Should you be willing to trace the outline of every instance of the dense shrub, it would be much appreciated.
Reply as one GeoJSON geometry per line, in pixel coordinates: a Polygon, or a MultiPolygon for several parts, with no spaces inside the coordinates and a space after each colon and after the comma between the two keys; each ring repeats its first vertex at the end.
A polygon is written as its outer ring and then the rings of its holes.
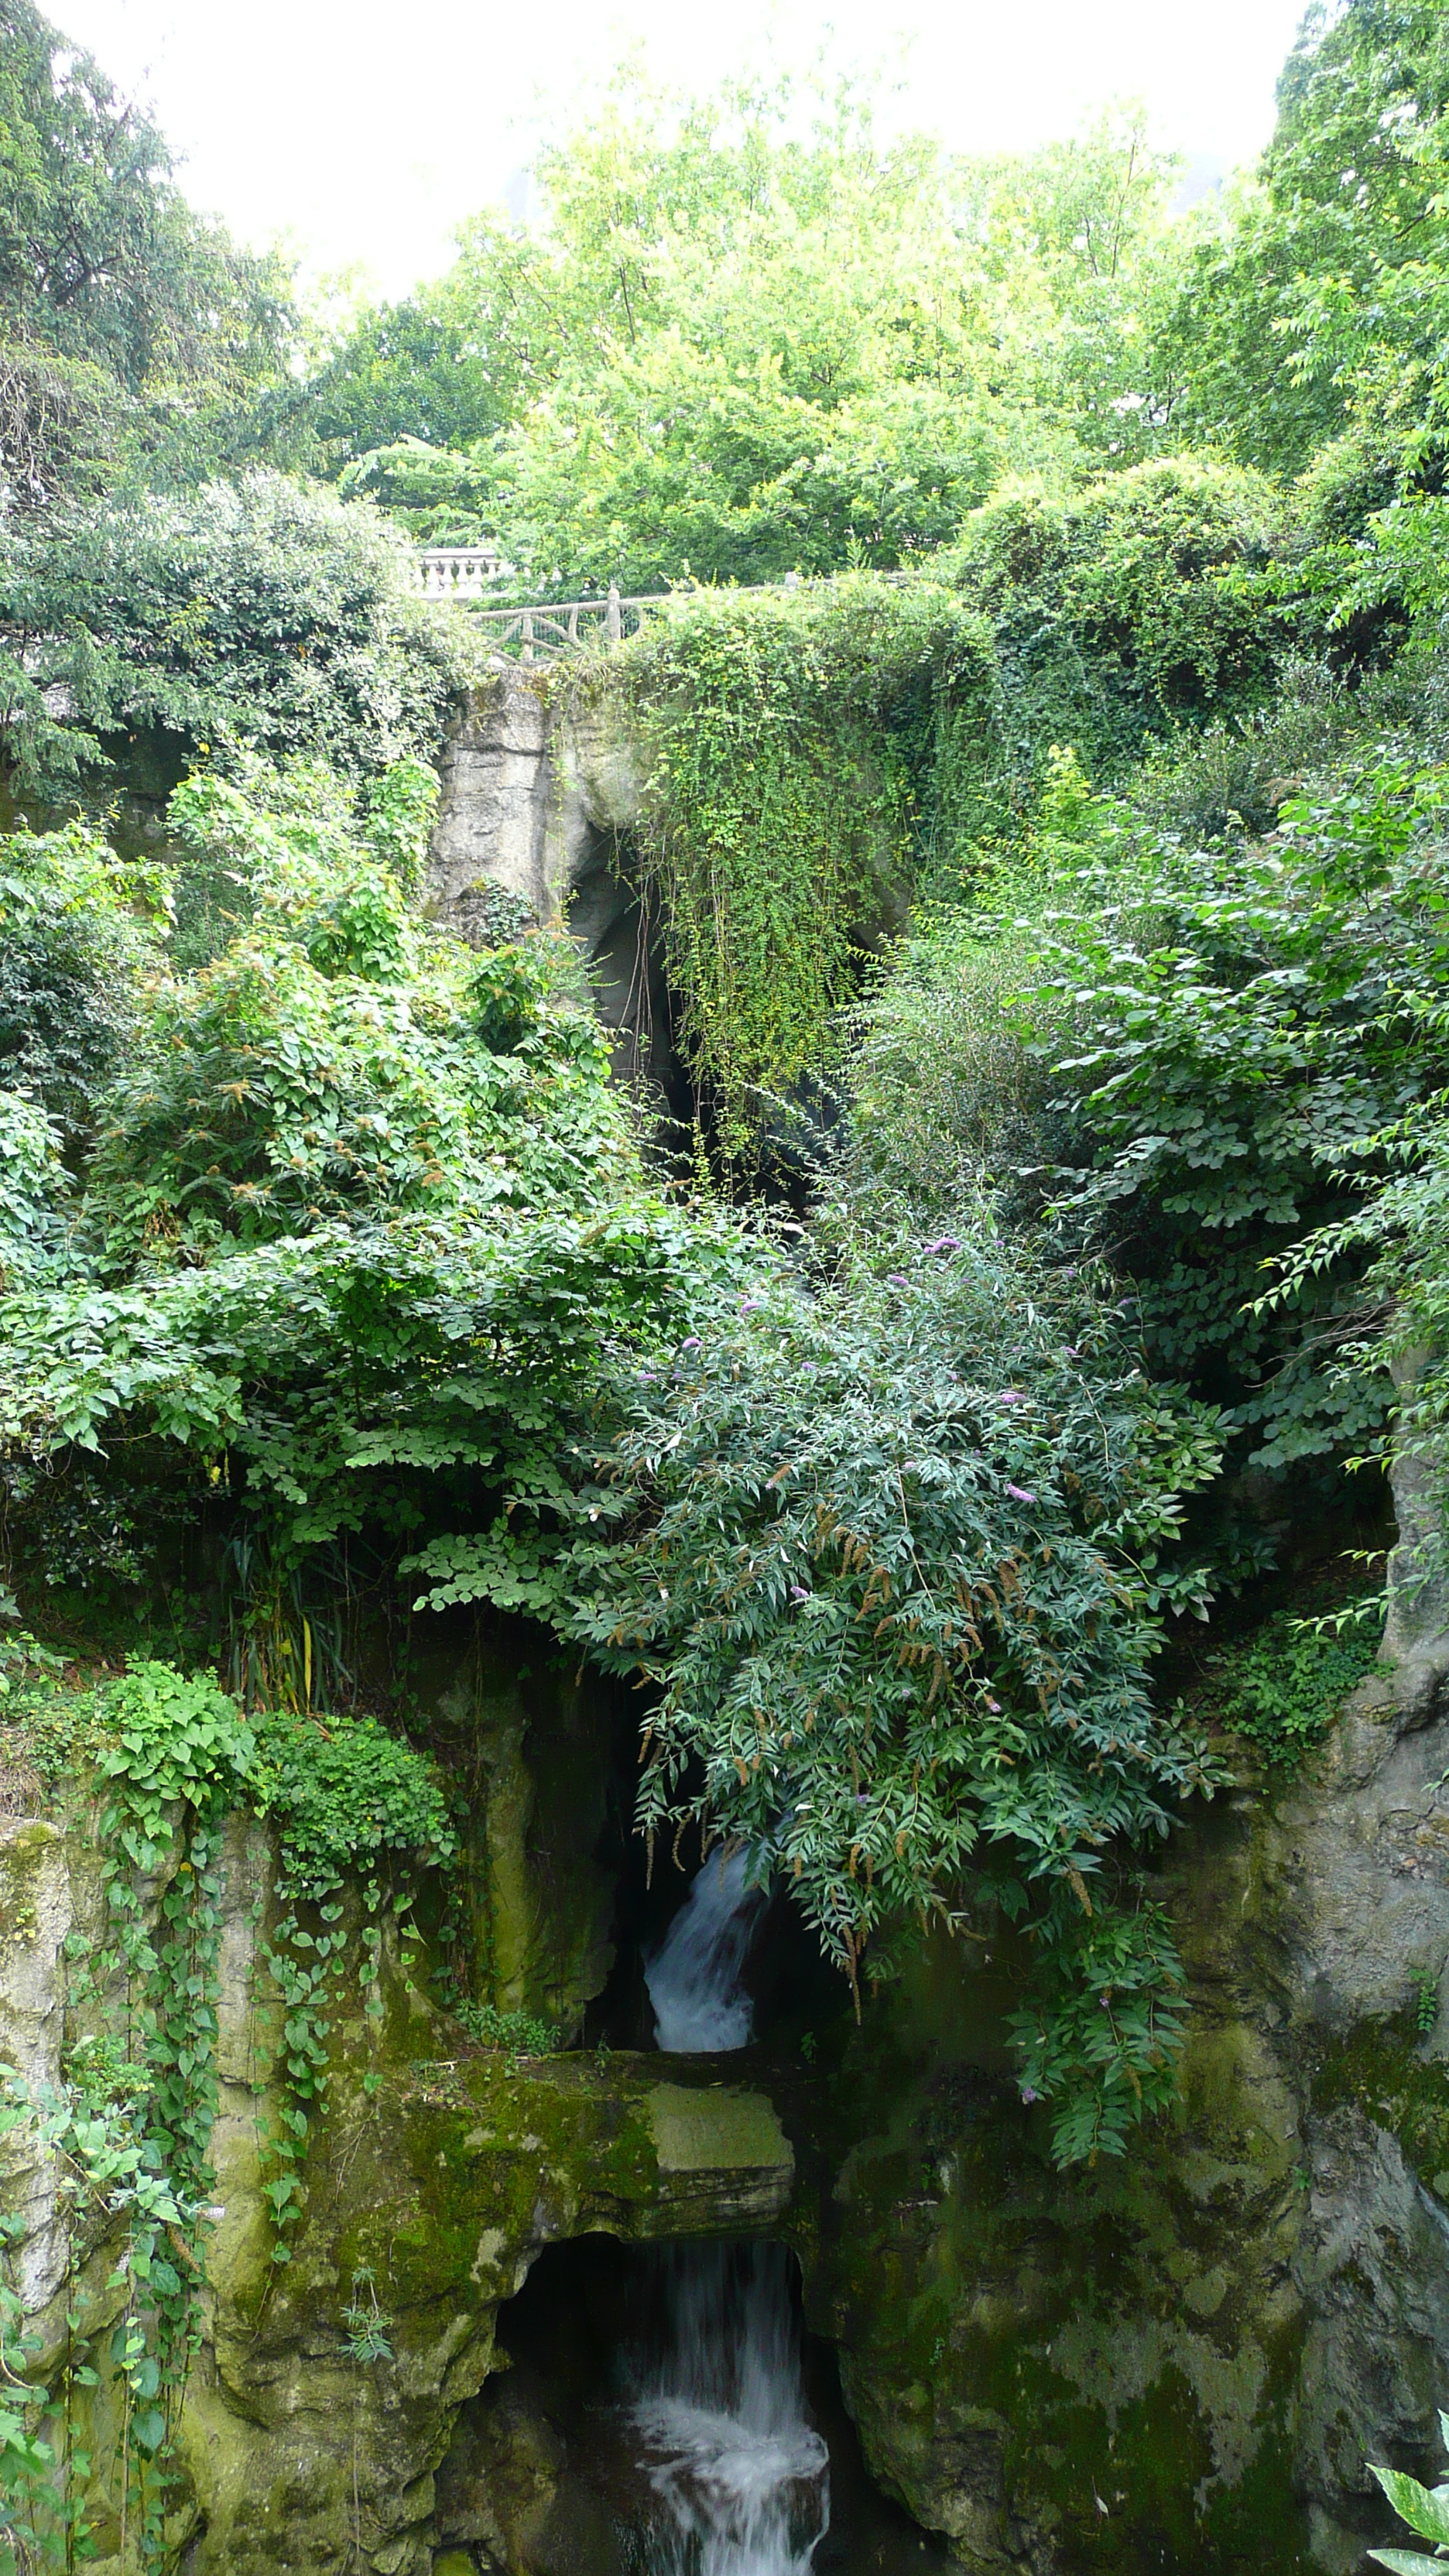
{"type": "Polygon", "coordinates": [[[143,731],[219,754],[252,744],[271,754],[320,753],[353,779],[374,773],[404,753],[436,750],[449,698],[464,666],[451,618],[415,595],[404,541],[366,504],[349,504],[274,471],[259,469],[186,495],[137,494],[55,512],[41,528],[12,527],[0,543],[0,623],[31,644],[34,673],[25,696],[13,646],[15,713],[5,740],[23,787],[63,781],[79,740],[92,759],[143,731]],[[56,725],[34,703],[40,684],[64,681],[74,702],[74,724],[56,725]]]}
{"type": "Polygon", "coordinates": [[[48,835],[13,834],[0,840],[0,1082],[30,1090],[48,1110],[74,1127],[87,1121],[103,1088],[119,1071],[140,1036],[146,985],[161,961],[156,927],[165,920],[169,892],[162,871],[119,863],[101,833],[78,824],[48,835]]]}

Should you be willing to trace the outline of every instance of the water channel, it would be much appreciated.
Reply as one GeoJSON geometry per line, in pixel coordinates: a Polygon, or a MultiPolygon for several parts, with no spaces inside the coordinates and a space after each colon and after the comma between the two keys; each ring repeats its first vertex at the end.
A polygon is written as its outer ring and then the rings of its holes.
{"type": "MultiPolygon", "coordinates": [[[[449,2539],[485,2544],[474,2563],[492,2565],[486,2512],[470,2518],[468,2496],[507,2492],[526,2567],[538,2576],[931,2576],[946,2563],[938,2547],[871,2486],[826,2346],[805,2332],[796,2257],[770,2240],[703,2239],[636,2247],[597,2235],[548,2247],[499,2319],[499,2339],[511,2365],[491,2382],[439,2484],[449,2539]]],[[[707,1859],[678,1910],[643,1952],[641,2007],[660,2051],[697,2057],[746,2050],[755,2036],[751,1946],[767,1941],[768,1908],[739,1854],[707,1859]]]]}

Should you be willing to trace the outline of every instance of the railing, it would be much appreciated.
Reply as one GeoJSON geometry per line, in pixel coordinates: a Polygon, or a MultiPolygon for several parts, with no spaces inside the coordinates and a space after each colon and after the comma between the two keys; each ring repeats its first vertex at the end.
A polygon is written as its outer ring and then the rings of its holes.
{"type": "Polygon", "coordinates": [[[474,547],[434,548],[423,551],[419,559],[420,586],[425,596],[431,598],[478,598],[486,595],[488,585],[502,568],[502,559],[496,546],[484,543],[474,547]]]}
{"type": "MultiPolygon", "coordinates": [[[[638,633],[648,618],[680,592],[623,596],[612,582],[606,594],[584,600],[518,607],[475,608],[474,622],[488,629],[498,652],[513,647],[521,661],[548,660],[598,642],[609,648],[638,633]]],[[[426,598],[485,599],[492,579],[503,567],[495,549],[475,548],[429,549],[420,556],[420,583],[426,598]]],[[[798,590],[801,576],[791,572],[780,583],[746,586],[754,590],[798,590]]],[[[895,584],[908,580],[908,575],[892,572],[881,577],[895,584]]]]}
{"type": "MultiPolygon", "coordinates": [[[[548,660],[598,642],[609,648],[638,632],[651,612],[661,608],[670,594],[623,597],[612,583],[606,595],[589,599],[521,607],[476,608],[473,612],[474,623],[486,629],[499,652],[513,647],[521,661],[548,660]]],[[[487,559],[479,550],[435,549],[422,556],[424,595],[430,598],[452,597],[476,600],[486,595],[484,580],[473,568],[487,559]]]]}

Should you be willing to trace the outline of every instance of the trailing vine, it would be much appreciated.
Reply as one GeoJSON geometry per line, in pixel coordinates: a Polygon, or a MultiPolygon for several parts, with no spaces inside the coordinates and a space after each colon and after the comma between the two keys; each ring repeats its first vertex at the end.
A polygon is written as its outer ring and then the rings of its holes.
{"type": "MultiPolygon", "coordinates": [[[[0,2219],[0,2576],[43,2565],[70,2568],[97,2548],[88,2494],[109,2488],[118,2500],[120,2546],[146,2567],[162,2563],[177,2479],[172,2446],[191,2361],[198,2345],[217,2089],[217,1968],[222,1919],[220,1832],[239,1799],[279,1818],[281,1917],[257,1950],[281,2027],[260,2079],[279,2093],[261,2142],[275,2262],[285,2263],[302,2200],[302,2162],[328,2084],[328,2034],[353,1961],[367,2019],[380,2022],[386,1908],[407,1934],[412,1895],[389,1887],[388,1864],[402,1853],[441,1862],[454,1850],[444,1796],[428,1760],[371,1720],[324,1723],[289,1712],[262,1714],[253,1728],[213,1678],[142,1660],[92,1694],[60,1691],[48,1677],[18,1718],[30,1756],[52,1780],[86,1766],[100,1776],[103,1940],[68,1939],[69,2008],[81,2025],[60,2088],[30,2088],[14,2068],[0,2067],[0,2144],[14,2135],[32,2158],[52,2161],[72,2237],[69,2279],[109,2227],[123,2230],[110,2287],[125,2294],[113,2327],[89,2332],[73,2308],[59,2370],[47,2381],[35,2376],[42,2350],[3,2259],[27,2232],[23,2217],[0,2219]],[[121,2395],[114,2461],[100,2463],[76,2408],[108,2375],[121,2395]],[[353,1942],[344,1888],[359,1873],[363,1919],[353,1942]]],[[[386,2326],[371,2300],[367,2358],[381,2358],[386,2326]]]]}
{"type": "Polygon", "coordinates": [[[939,800],[933,780],[937,751],[958,741],[944,711],[971,706],[989,677],[991,646],[985,623],[945,589],[923,582],[904,587],[866,576],[795,594],[710,594],[683,604],[630,647],[624,677],[650,759],[637,852],[646,909],[662,925],[675,997],[677,1038],[727,1164],[750,1166],[778,1101],[819,1070],[830,1021],[853,990],[862,944],[903,915],[928,813],[939,800]]]}
{"type": "Polygon", "coordinates": [[[352,1947],[343,1892],[350,1876],[360,1878],[357,1982],[368,2024],[375,2030],[383,2018],[381,1975],[388,1908],[401,1939],[413,1934],[411,1886],[389,1887],[388,1866],[404,1853],[425,1865],[448,1862],[456,1849],[445,1797],[428,1761],[372,1720],[326,1723],[291,1712],[275,1712],[259,1721],[251,1791],[263,1810],[276,1813],[280,1831],[279,1918],[259,1950],[259,1966],[270,1987],[281,2030],[262,2079],[281,2078],[275,2117],[260,2124],[266,2176],[263,2186],[273,2225],[272,2262],[283,2266],[292,2259],[288,2239],[302,2212],[307,2143],[329,2088],[329,2033],[348,1984],[352,1947]]]}
{"type": "MultiPolygon", "coordinates": [[[[66,2087],[33,2095],[13,2068],[0,2069],[0,2136],[22,2128],[57,2164],[71,2231],[123,2216],[126,2231],[110,2286],[126,2294],[105,2350],[122,2395],[114,2484],[119,2499],[121,2556],[131,2546],[144,2566],[162,2559],[177,2414],[197,2340],[205,2205],[214,2181],[208,2152],[215,2111],[216,1970],[221,1918],[217,1858],[220,1829],[250,1765],[251,1738],[234,1705],[208,1675],[186,1678],[164,1665],[140,1660],[101,1693],[93,1761],[105,1789],[101,1820],[103,1942],[87,1967],[85,1942],[70,1935],[71,2007],[90,2025],[69,2053],[66,2087]]],[[[73,2392],[98,2384],[94,2338],[70,2346],[56,2391],[30,2395],[23,2368],[34,2356],[15,2292],[7,2288],[4,2330],[9,2339],[10,2437],[0,2419],[0,2517],[9,2514],[12,2550],[71,2566],[89,2537],[82,2499],[95,2462],[71,2440],[73,2392]],[[45,2438],[38,2425],[59,2415],[59,2440],[45,2438]]]]}

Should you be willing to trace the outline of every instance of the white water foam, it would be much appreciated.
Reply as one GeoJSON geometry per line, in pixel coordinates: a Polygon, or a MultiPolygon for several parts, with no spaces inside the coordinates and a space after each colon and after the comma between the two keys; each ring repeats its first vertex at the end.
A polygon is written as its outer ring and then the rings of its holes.
{"type": "Polygon", "coordinates": [[[660,2509],[649,2539],[648,2576],[806,2576],[829,2521],[828,2450],[804,2414],[800,2353],[786,2254],[778,2246],[676,2248],[668,2258],[666,2343],[645,2368],[643,2386],[631,2413],[641,2460],[660,2509]]]}
{"type": "MultiPolygon", "coordinates": [[[[631,2418],[640,2460],[658,2505],[648,2540],[647,2576],[807,2576],[829,2521],[828,2449],[805,2416],[799,2339],[788,2257],[781,2247],[711,2245],[674,2248],[666,2255],[661,2343],[641,2367],[631,2418]]],[[[743,2048],[752,2036],[753,2008],[742,1974],[764,1897],[746,1883],[748,1854],[740,1849],[724,1860],[707,1859],[645,1973],[662,2053],[715,2053],[743,2048]]]]}
{"type": "Polygon", "coordinates": [[[742,1983],[743,1968],[764,1896],[760,1890],[746,1886],[748,1852],[739,1848],[726,1859],[707,1859],[644,1974],[655,2016],[657,2045],[665,2053],[726,2052],[746,2046],[753,2033],[753,2003],[742,1983]]]}

